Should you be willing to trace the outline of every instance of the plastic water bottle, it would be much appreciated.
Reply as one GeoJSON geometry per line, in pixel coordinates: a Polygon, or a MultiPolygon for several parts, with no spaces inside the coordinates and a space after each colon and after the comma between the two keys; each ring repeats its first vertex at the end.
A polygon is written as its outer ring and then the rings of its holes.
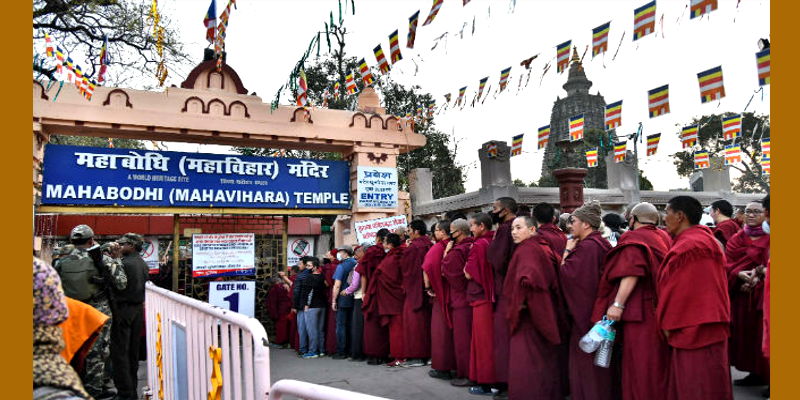
{"type": "Polygon", "coordinates": [[[607,333],[609,322],[605,316],[602,320],[597,322],[581,339],[578,346],[586,353],[591,353],[595,351],[599,348],[607,333]]]}
{"type": "Polygon", "coordinates": [[[613,344],[615,339],[616,333],[616,329],[612,326],[613,322],[612,320],[607,329],[607,332],[598,349],[596,353],[594,361],[594,365],[604,368],[608,368],[610,366],[613,348],[613,344]]]}

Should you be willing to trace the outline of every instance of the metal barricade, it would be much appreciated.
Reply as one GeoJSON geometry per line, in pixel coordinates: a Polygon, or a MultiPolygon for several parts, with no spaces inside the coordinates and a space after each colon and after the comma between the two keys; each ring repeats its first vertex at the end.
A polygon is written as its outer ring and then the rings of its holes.
{"type": "Polygon", "coordinates": [[[293,380],[285,379],[277,382],[272,386],[269,395],[269,400],[282,400],[284,395],[306,400],[388,400],[383,398],[336,388],[293,380]]]}
{"type": "Polygon", "coordinates": [[[147,398],[157,400],[194,400],[207,399],[212,387],[212,375],[214,367],[208,350],[212,347],[221,349],[222,355],[220,364],[222,385],[222,399],[262,400],[267,398],[270,388],[269,346],[266,332],[259,321],[158,287],[148,282],[146,289],[147,378],[148,386],[144,391],[147,398]]]}

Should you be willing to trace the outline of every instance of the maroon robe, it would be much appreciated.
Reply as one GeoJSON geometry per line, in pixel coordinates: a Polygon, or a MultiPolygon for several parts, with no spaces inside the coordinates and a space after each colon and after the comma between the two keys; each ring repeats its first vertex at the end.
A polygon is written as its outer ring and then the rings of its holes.
{"type": "Polygon", "coordinates": [[[472,310],[467,299],[466,290],[468,282],[464,274],[463,270],[469,255],[470,248],[475,241],[474,237],[465,237],[461,242],[454,245],[444,258],[442,264],[443,277],[447,281],[449,289],[446,294],[451,311],[453,330],[453,340],[458,374],[459,378],[467,378],[469,374],[470,351],[472,323],[472,310]]]}
{"type": "Polygon", "coordinates": [[[363,291],[362,314],[364,315],[363,342],[364,353],[367,357],[374,358],[386,358],[389,353],[388,331],[386,327],[381,325],[380,318],[378,313],[377,302],[374,300],[377,292],[377,287],[373,281],[375,270],[381,262],[386,256],[383,245],[379,243],[369,248],[354,269],[366,280],[366,290],[363,291]]]}
{"type": "Polygon", "coordinates": [[[402,359],[406,358],[405,354],[402,321],[403,307],[405,300],[405,293],[402,286],[402,276],[401,265],[405,244],[399,247],[391,249],[374,272],[373,282],[376,290],[374,299],[377,303],[378,313],[381,319],[381,325],[388,327],[389,331],[389,343],[391,356],[396,359],[402,359]]]}
{"type": "Polygon", "coordinates": [[[431,290],[434,294],[431,321],[431,368],[440,371],[446,371],[457,370],[453,345],[452,328],[449,318],[449,311],[444,294],[446,282],[442,278],[441,266],[445,248],[450,240],[446,239],[435,243],[426,255],[422,267],[430,282],[431,290]]]}
{"type": "Polygon", "coordinates": [[[742,230],[742,226],[734,219],[727,219],[719,224],[713,231],[714,237],[722,243],[723,247],[727,247],[727,242],[737,233],[742,230]]]}
{"type": "Polygon", "coordinates": [[[560,257],[563,253],[565,249],[567,240],[567,235],[552,223],[541,224],[537,229],[536,233],[544,238],[554,253],[560,257]]]}
{"type": "Polygon", "coordinates": [[[512,219],[499,224],[494,237],[487,249],[487,260],[494,270],[495,297],[494,318],[494,332],[495,376],[498,383],[508,383],[509,353],[509,337],[508,324],[505,317],[506,311],[506,299],[504,295],[503,286],[509,262],[512,256],[514,244],[511,234],[512,219]]]}
{"type": "Polygon", "coordinates": [[[553,252],[545,238],[537,235],[523,241],[516,246],[509,267],[504,287],[505,295],[509,302],[506,316],[510,327],[510,362],[508,386],[509,399],[563,399],[560,368],[560,344],[564,336],[565,318],[556,270],[561,258],[553,252]]]}
{"type": "Polygon", "coordinates": [[[339,263],[338,261],[334,261],[323,265],[322,270],[325,280],[328,284],[326,287],[326,301],[325,342],[325,351],[330,354],[335,354],[337,351],[336,324],[335,313],[331,306],[331,295],[334,283],[333,276],[335,272],[336,268],[339,263]]]}
{"type": "Polygon", "coordinates": [[[768,261],[764,285],[764,294],[763,313],[764,317],[763,338],[762,350],[766,358],[770,359],[770,319],[771,321],[770,312],[770,270],[771,268],[769,259],[768,261]]]}
{"type": "Polygon", "coordinates": [[[270,319],[274,320],[275,328],[275,344],[283,344],[289,342],[289,319],[288,317],[291,313],[292,304],[289,292],[280,283],[271,285],[266,298],[266,306],[270,319]]]}
{"type": "Polygon", "coordinates": [[[741,291],[741,286],[745,282],[738,278],[739,272],[751,270],[761,265],[766,266],[769,258],[770,250],[770,235],[764,235],[752,241],[745,231],[741,230],[728,241],[726,252],[726,268],[728,275],[728,285],[731,309],[731,335],[729,345],[730,364],[742,371],[750,372],[769,380],[769,361],[762,353],[764,313],[763,307],[764,289],[763,281],[748,292],[741,291]]]}
{"type": "Polygon", "coordinates": [[[476,239],[470,251],[464,270],[471,278],[467,285],[467,298],[472,309],[472,327],[470,353],[470,360],[469,379],[482,384],[496,383],[495,369],[493,323],[492,307],[495,299],[494,290],[493,269],[486,259],[486,250],[494,235],[495,231],[488,231],[482,236],[476,239]]]}
{"type": "Polygon", "coordinates": [[[429,358],[431,350],[430,331],[431,313],[430,300],[424,292],[422,264],[428,251],[433,245],[430,239],[426,236],[420,236],[411,242],[404,252],[401,264],[402,276],[402,284],[405,294],[405,300],[403,308],[403,334],[405,341],[405,357],[414,359],[429,358]]]}
{"type": "Polygon", "coordinates": [[[639,277],[626,302],[621,321],[615,324],[617,331],[617,341],[622,344],[621,379],[623,400],[647,399],[666,399],[667,383],[667,371],[665,367],[669,364],[669,349],[662,335],[658,332],[655,316],[655,306],[657,302],[655,281],[661,264],[668,251],[670,245],[654,226],[647,225],[623,234],[619,240],[618,245],[609,251],[605,259],[604,272],[599,284],[598,293],[591,320],[596,321],[605,316],[608,309],[614,302],[622,279],[631,276],[639,277]]]}
{"type": "Polygon", "coordinates": [[[570,322],[569,361],[569,370],[570,392],[573,400],[598,399],[617,399],[613,368],[602,368],[594,365],[594,355],[583,352],[578,345],[580,338],[589,331],[595,321],[590,320],[600,279],[603,273],[603,261],[611,246],[609,242],[603,238],[600,232],[593,231],[584,239],[579,241],[574,249],[566,257],[559,270],[560,285],[566,304],[570,322]]]}
{"type": "Polygon", "coordinates": [[[732,391],[727,353],[727,341],[729,334],[729,305],[725,267],[725,258],[719,244],[708,227],[701,225],[693,225],[677,235],[660,268],[657,283],[658,304],[656,313],[659,330],[668,331],[667,342],[670,347],[670,361],[668,381],[668,399],[709,399],[732,400],[732,391]]]}

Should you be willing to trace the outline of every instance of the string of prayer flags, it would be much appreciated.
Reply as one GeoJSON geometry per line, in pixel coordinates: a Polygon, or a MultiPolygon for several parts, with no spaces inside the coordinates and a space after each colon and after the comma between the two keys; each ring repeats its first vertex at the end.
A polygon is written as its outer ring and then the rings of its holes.
{"type": "Polygon", "coordinates": [[[386,59],[383,52],[380,44],[373,49],[377,62],[378,62],[381,73],[386,74],[390,72],[391,68],[386,59]]]}
{"type": "Polygon", "coordinates": [[[216,10],[216,0],[211,0],[211,3],[205,16],[203,22],[206,29],[206,40],[211,44],[215,44],[216,22],[217,17],[216,10]]]}
{"type": "Polygon", "coordinates": [[[105,81],[105,76],[109,60],[108,53],[108,39],[107,34],[104,38],[104,42],[101,51],[99,59],[100,63],[100,69],[98,75],[97,82],[102,85],[105,81]]]}
{"type": "Polygon", "coordinates": [[[359,61],[359,69],[364,85],[367,86],[374,84],[374,79],[368,66],[364,58],[359,61]]]}
{"type": "Polygon", "coordinates": [[[419,13],[419,10],[413,14],[409,19],[409,31],[407,37],[407,48],[413,49],[416,35],[416,29],[417,29],[419,13]]]}
{"type": "Polygon", "coordinates": [[[334,101],[338,101],[339,91],[340,86],[340,82],[337,81],[334,85],[333,92],[334,101]]]}
{"type": "Polygon", "coordinates": [[[741,114],[737,114],[729,117],[723,118],[722,121],[724,140],[731,140],[741,136],[742,116],[741,114]]]}
{"type": "Polygon", "coordinates": [[[657,150],[660,139],[661,134],[660,133],[656,134],[647,136],[647,150],[646,155],[649,156],[657,154],[657,150]]]}
{"type": "Polygon", "coordinates": [[[621,113],[623,100],[614,103],[608,104],[605,108],[605,122],[606,130],[610,130],[620,126],[621,124],[621,113]]]}
{"type": "Polygon", "coordinates": [[[504,90],[507,85],[510,73],[511,67],[509,67],[501,71],[500,82],[500,93],[504,90]]]}
{"type": "Polygon", "coordinates": [[[572,142],[583,139],[584,133],[584,120],[585,122],[584,114],[581,114],[570,118],[569,122],[569,126],[570,140],[572,142]]]}
{"type": "Polygon", "coordinates": [[[49,35],[49,34],[45,33],[46,51],[46,53],[47,57],[51,57],[51,59],[54,55],[54,47],[52,39],[49,35]]]}
{"type": "Polygon", "coordinates": [[[764,86],[770,84],[770,48],[766,48],[765,50],[756,53],[757,67],[759,86],[764,86]]]}
{"type": "Polygon", "coordinates": [[[546,147],[547,145],[550,132],[550,125],[545,125],[547,126],[540,127],[538,130],[538,144],[537,149],[542,149],[546,147]]]}
{"type": "Polygon", "coordinates": [[[571,40],[569,40],[557,46],[557,72],[562,73],[567,67],[569,63],[569,52],[571,44],[571,40]]]}
{"type": "Polygon", "coordinates": [[[592,58],[603,53],[607,52],[608,42],[608,36],[610,28],[610,21],[593,29],[592,40],[592,58]]]}
{"type": "Polygon", "coordinates": [[[614,157],[615,163],[619,163],[623,162],[626,154],[627,146],[627,142],[622,141],[624,142],[616,142],[614,145],[614,157]]]}
{"type": "Polygon", "coordinates": [[[693,19],[709,13],[717,9],[718,5],[718,0],[691,0],[690,13],[690,19],[693,19]]]}
{"type": "Polygon", "coordinates": [[[459,94],[458,98],[456,102],[456,105],[461,105],[463,101],[464,97],[467,88],[466,86],[460,89],[459,90],[459,94]]]}
{"type": "Polygon", "coordinates": [[[707,150],[700,150],[694,153],[694,168],[699,169],[710,168],[709,154],[707,150]]]}
{"type": "MultiPolygon", "coordinates": [[[[488,76],[480,80],[479,87],[478,95],[477,96],[477,100],[480,101],[481,97],[485,87],[487,80],[488,82],[489,77],[488,76]]],[[[448,101],[449,103],[449,99],[448,97],[448,101]]]]}
{"type": "Polygon", "coordinates": [[[762,156],[761,161],[762,175],[770,175],[770,157],[762,156]]]}
{"type": "Polygon", "coordinates": [[[742,162],[741,161],[741,150],[739,144],[725,145],[725,165],[730,165],[742,162]]]}
{"type": "Polygon", "coordinates": [[[769,158],[770,156],[770,139],[769,137],[767,138],[762,138],[761,141],[761,147],[762,157],[766,157],[769,158]]]}
{"type": "Polygon", "coordinates": [[[649,111],[650,119],[670,112],[669,101],[669,85],[664,85],[664,86],[648,91],[649,107],[649,111]]]}
{"type": "Polygon", "coordinates": [[[511,156],[521,155],[522,151],[522,146],[524,133],[519,135],[512,137],[512,141],[511,156]]]}
{"type": "Polygon", "coordinates": [[[426,20],[422,26],[426,26],[433,22],[434,19],[438,13],[440,9],[443,4],[443,0],[434,0],[432,8],[426,20]]]}
{"type": "Polygon", "coordinates": [[[692,126],[687,126],[682,129],[682,134],[681,138],[682,144],[682,148],[687,148],[695,146],[697,142],[698,137],[699,125],[690,125],[692,126]]]}
{"type": "Polygon", "coordinates": [[[590,168],[595,167],[597,167],[598,159],[598,148],[596,147],[590,149],[586,151],[587,166],[590,168]]]}
{"type": "Polygon", "coordinates": [[[715,100],[719,100],[725,96],[725,91],[721,66],[720,66],[701,72],[697,74],[699,83],[702,104],[715,100]]]}
{"type": "Polygon", "coordinates": [[[654,0],[634,10],[634,28],[633,41],[639,40],[641,38],[654,32],[655,28],[656,0],[654,0]]]}
{"type": "Polygon", "coordinates": [[[398,30],[396,30],[391,34],[389,35],[390,45],[390,53],[392,65],[401,60],[402,60],[402,56],[400,51],[399,44],[398,30]]]}
{"type": "Polygon", "coordinates": [[[303,68],[301,68],[299,74],[298,78],[297,99],[297,106],[305,107],[309,105],[308,98],[307,81],[305,73],[303,68]]]}
{"type": "Polygon", "coordinates": [[[359,91],[357,87],[354,79],[354,75],[352,71],[350,71],[346,76],[346,92],[350,95],[358,93],[359,91]]]}
{"type": "Polygon", "coordinates": [[[496,143],[492,142],[487,145],[487,154],[488,158],[493,158],[497,156],[497,147],[496,143]]]}

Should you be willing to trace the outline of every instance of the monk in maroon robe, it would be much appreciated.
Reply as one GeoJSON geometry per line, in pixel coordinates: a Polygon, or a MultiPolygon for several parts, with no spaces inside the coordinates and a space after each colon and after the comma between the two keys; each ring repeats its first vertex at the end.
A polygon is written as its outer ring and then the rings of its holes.
{"type": "Polygon", "coordinates": [[[388,332],[391,357],[395,359],[387,365],[394,367],[400,366],[406,360],[405,341],[403,334],[403,307],[405,300],[405,294],[402,284],[402,275],[401,266],[403,254],[406,247],[399,235],[391,233],[386,236],[385,244],[389,251],[376,270],[372,282],[376,289],[374,301],[377,301],[378,312],[381,318],[381,325],[388,327],[388,332]]]}
{"type": "Polygon", "coordinates": [[[732,237],[742,229],[742,224],[732,218],[734,210],[731,204],[725,200],[718,200],[710,205],[710,215],[714,221],[716,226],[713,232],[714,237],[721,242],[722,246],[726,247],[727,243],[730,239],[732,237]]]}
{"type": "Polygon", "coordinates": [[[329,354],[336,354],[337,350],[336,325],[335,311],[331,308],[331,289],[334,285],[334,281],[333,276],[339,263],[336,257],[338,253],[338,249],[334,248],[330,252],[325,254],[325,258],[330,259],[330,263],[323,264],[322,271],[326,284],[326,305],[325,338],[325,351],[329,354]]]}
{"type": "MultiPolygon", "coordinates": [[[[764,319],[763,341],[762,350],[765,356],[768,360],[770,357],[770,319],[771,321],[770,312],[770,268],[771,260],[768,259],[767,268],[765,274],[763,311],[764,319]]],[[[767,195],[762,201],[762,206],[763,204],[766,223],[768,227],[770,223],[770,195],[767,195]]]]}
{"type": "Polygon", "coordinates": [[[494,318],[494,327],[495,377],[501,391],[500,397],[504,397],[506,393],[501,385],[508,382],[509,354],[509,337],[508,324],[506,318],[506,302],[503,285],[510,260],[512,256],[514,245],[511,235],[511,225],[516,216],[518,206],[515,200],[509,197],[503,197],[496,200],[493,206],[492,218],[494,223],[498,224],[494,237],[487,249],[487,260],[494,270],[495,297],[494,318]]]}
{"type": "Polygon", "coordinates": [[[669,364],[669,348],[657,328],[655,314],[657,300],[655,283],[659,268],[671,244],[668,237],[662,236],[656,226],[659,217],[657,209],[651,203],[640,203],[633,208],[628,216],[628,224],[632,229],[621,236],[616,247],[610,250],[606,256],[604,270],[599,286],[591,320],[596,321],[605,317],[616,322],[617,336],[616,341],[622,344],[621,379],[623,400],[650,399],[655,400],[666,399],[667,385],[667,371],[664,367],[669,364]]]}
{"type": "Polygon", "coordinates": [[[282,282],[278,279],[274,279],[266,297],[266,306],[270,319],[274,320],[275,328],[275,343],[281,345],[289,343],[289,325],[292,306],[291,299],[289,292],[282,282]]]}
{"type": "Polygon", "coordinates": [[[669,232],[675,235],[675,239],[660,268],[657,283],[658,304],[656,314],[659,328],[664,334],[670,349],[670,363],[668,367],[668,400],[706,399],[732,400],[732,391],[727,352],[730,316],[724,256],[721,247],[708,227],[699,224],[702,213],[702,205],[691,196],[677,196],[668,201],[665,220],[669,232]]]}
{"type": "Polygon", "coordinates": [[[569,369],[570,391],[573,400],[583,400],[618,399],[613,368],[602,368],[594,365],[594,355],[583,352],[578,345],[580,338],[590,330],[594,323],[591,318],[600,278],[603,272],[603,261],[612,245],[597,231],[601,222],[601,206],[594,200],[575,210],[570,218],[573,237],[567,243],[559,271],[560,286],[568,308],[570,337],[569,344],[569,369]]]}
{"type": "Polygon", "coordinates": [[[466,292],[467,300],[472,308],[472,327],[470,351],[469,379],[478,383],[482,387],[474,389],[471,393],[488,391],[487,385],[496,383],[495,368],[493,324],[493,304],[495,299],[493,275],[493,270],[486,258],[486,249],[493,238],[495,232],[491,230],[492,224],[491,217],[485,213],[477,213],[470,218],[470,229],[475,240],[470,250],[464,269],[464,274],[468,280],[466,292]]]}
{"type": "Polygon", "coordinates": [[[442,264],[442,274],[448,285],[447,296],[451,314],[453,330],[453,338],[458,378],[451,381],[452,386],[470,386],[476,383],[468,379],[469,373],[472,324],[472,312],[466,293],[468,282],[464,273],[464,267],[468,258],[470,248],[475,240],[469,234],[469,223],[463,219],[457,219],[450,224],[450,235],[452,240],[448,245],[442,264]]]}
{"type": "Polygon", "coordinates": [[[567,238],[565,233],[554,224],[555,218],[555,211],[551,204],[545,203],[540,203],[533,208],[533,216],[537,224],[536,234],[542,237],[548,244],[556,255],[562,255],[566,246],[567,238]]]}
{"type": "Polygon", "coordinates": [[[763,272],[770,256],[770,235],[763,231],[762,224],[764,222],[763,207],[760,203],[752,202],[745,207],[745,225],[743,230],[733,236],[728,242],[726,250],[726,266],[731,308],[731,334],[729,346],[730,363],[740,371],[750,372],[749,376],[733,383],[744,386],[767,385],[769,378],[769,361],[763,354],[761,347],[763,340],[763,299],[764,295],[763,272]]]}
{"type": "Polygon", "coordinates": [[[405,300],[403,308],[403,329],[405,357],[409,359],[404,366],[421,366],[425,365],[422,359],[430,358],[431,349],[430,332],[431,310],[429,297],[424,292],[422,265],[426,254],[433,244],[427,236],[427,228],[424,222],[420,220],[414,220],[409,225],[407,233],[411,242],[403,253],[403,257],[401,265],[402,275],[402,283],[405,294],[405,300]]]}
{"type": "Polygon", "coordinates": [[[388,330],[381,323],[376,300],[377,292],[377,287],[374,283],[375,271],[386,255],[384,249],[383,242],[389,231],[385,228],[378,231],[376,238],[376,244],[370,247],[359,262],[355,269],[361,276],[362,294],[362,312],[364,316],[363,341],[364,354],[368,357],[368,364],[375,365],[382,363],[384,359],[388,358],[389,350],[388,330]]]}
{"type": "Polygon", "coordinates": [[[535,399],[548,400],[563,399],[559,364],[561,356],[559,346],[564,336],[562,332],[566,325],[556,270],[561,259],[553,251],[545,238],[535,234],[533,220],[529,217],[519,217],[514,220],[512,226],[512,235],[516,244],[504,285],[508,306],[506,315],[510,328],[510,362],[508,388],[508,399],[535,399]]]}
{"type": "Polygon", "coordinates": [[[449,308],[446,301],[446,281],[442,279],[442,272],[441,268],[445,250],[449,241],[449,221],[442,221],[436,224],[434,235],[437,241],[426,255],[422,266],[428,294],[433,300],[433,305],[431,319],[431,370],[429,376],[440,379],[452,379],[450,372],[457,369],[453,342],[452,323],[449,316],[449,308]]]}

